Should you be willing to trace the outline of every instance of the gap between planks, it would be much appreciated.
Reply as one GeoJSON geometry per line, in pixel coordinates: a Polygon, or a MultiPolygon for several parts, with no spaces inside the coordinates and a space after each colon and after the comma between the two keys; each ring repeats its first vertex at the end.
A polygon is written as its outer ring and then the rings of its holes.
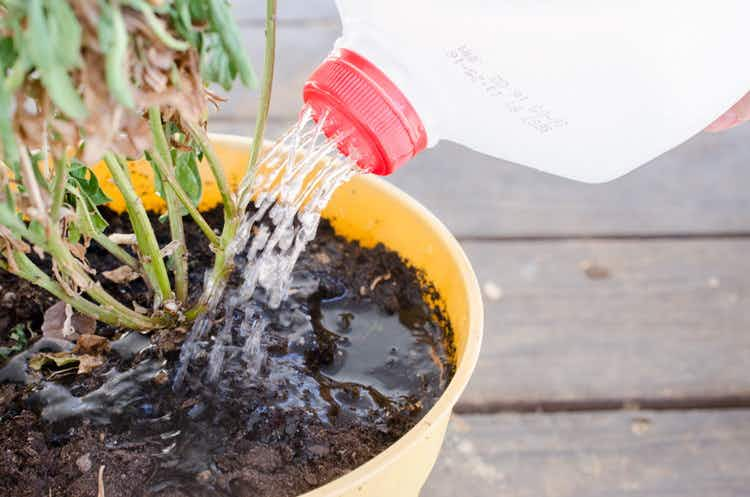
{"type": "Polygon", "coordinates": [[[489,415],[507,413],[555,413],[578,412],[625,411],[638,411],[642,410],[661,411],[744,409],[750,408],[750,395],[744,396],[697,397],[673,398],[605,399],[565,400],[559,400],[524,402],[520,401],[512,402],[493,401],[484,403],[459,402],[454,409],[454,413],[462,415],[489,415]]]}
{"type": "Polygon", "coordinates": [[[461,242],[492,243],[497,242],[531,242],[564,241],[628,241],[632,240],[655,241],[668,241],[695,240],[700,241],[750,239],[750,232],[742,231],[729,231],[725,232],[697,233],[612,233],[595,234],[569,233],[543,235],[539,234],[496,236],[478,236],[472,235],[456,236],[457,240],[461,242]]]}

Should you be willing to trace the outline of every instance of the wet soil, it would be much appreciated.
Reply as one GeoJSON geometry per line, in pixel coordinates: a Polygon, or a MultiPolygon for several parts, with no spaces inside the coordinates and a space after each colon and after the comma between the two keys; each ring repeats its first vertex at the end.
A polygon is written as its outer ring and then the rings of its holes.
{"type": "MultiPolygon", "coordinates": [[[[433,304],[437,295],[421,275],[385,247],[363,248],[336,235],[329,223],[322,221],[316,237],[295,266],[290,296],[279,309],[265,311],[260,353],[249,364],[238,325],[242,316],[222,316],[213,328],[219,329],[229,319],[233,331],[219,381],[208,381],[205,371],[212,345],[210,338],[191,365],[185,386],[175,393],[171,383],[186,329],[165,330],[145,336],[99,324],[96,333],[111,341],[105,363],[86,376],[47,368],[38,373],[27,368],[28,358],[41,351],[69,350],[75,345],[39,336],[44,311],[55,302],[45,292],[0,271],[0,346],[13,347],[19,341],[10,335],[21,328],[31,348],[10,359],[0,371],[0,495],[91,497],[102,483],[107,497],[293,496],[309,491],[350,471],[381,452],[412,427],[435,402],[453,375],[450,326],[433,304]]],[[[196,294],[213,256],[197,228],[187,222],[192,294],[196,294]]],[[[122,285],[100,278],[103,285],[122,300],[148,305],[141,280],[122,285]]],[[[89,260],[99,273],[117,266],[115,261],[92,245],[89,260]]],[[[127,230],[122,219],[107,215],[114,230],[127,230]]],[[[206,215],[211,223],[219,226],[222,213],[216,210],[206,215]]],[[[161,224],[159,236],[165,244],[169,227],[161,224]]]]}

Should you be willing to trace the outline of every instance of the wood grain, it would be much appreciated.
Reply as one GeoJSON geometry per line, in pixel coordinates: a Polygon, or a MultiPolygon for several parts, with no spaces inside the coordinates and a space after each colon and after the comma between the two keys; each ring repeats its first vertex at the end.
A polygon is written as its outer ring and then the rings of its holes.
{"type": "Polygon", "coordinates": [[[607,407],[609,401],[650,400],[660,404],[694,398],[716,399],[735,397],[750,399],[750,256],[750,240],[555,241],[549,242],[467,242],[463,245],[477,273],[481,285],[494,284],[502,290],[499,301],[484,297],[486,317],[485,336],[479,364],[458,408],[465,410],[487,410],[509,408],[533,408],[537,405],[561,403],[607,407]]]}
{"type": "Polygon", "coordinates": [[[682,412],[619,412],[537,415],[454,416],[441,456],[421,495],[425,497],[471,496],[476,497],[746,497],[750,483],[750,410],[712,411],[682,412]]]}

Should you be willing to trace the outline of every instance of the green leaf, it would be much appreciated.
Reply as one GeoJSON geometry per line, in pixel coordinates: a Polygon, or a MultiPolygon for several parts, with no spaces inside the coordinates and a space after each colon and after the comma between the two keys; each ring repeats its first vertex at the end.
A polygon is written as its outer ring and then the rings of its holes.
{"type": "Polygon", "coordinates": [[[59,66],[52,66],[45,69],[40,69],[41,80],[51,99],[60,109],[64,113],[74,120],[83,120],[87,115],[87,111],[80,96],[75,87],[66,70],[59,66]]]}
{"type": "Polygon", "coordinates": [[[172,150],[173,161],[175,165],[175,175],[178,183],[187,194],[193,204],[197,206],[200,201],[202,194],[202,183],[196,154],[192,151],[186,151],[172,150]]]}
{"type": "Polygon", "coordinates": [[[20,323],[12,329],[9,337],[23,348],[27,347],[27,337],[25,331],[25,325],[20,323]]]}
{"type": "Polygon", "coordinates": [[[154,172],[154,190],[158,196],[164,199],[165,197],[164,185],[164,181],[160,172],[156,166],[155,166],[153,158],[149,152],[145,150],[145,157],[151,166],[154,172]]]}
{"type": "Polygon", "coordinates": [[[51,99],[60,109],[64,113],[74,120],[83,120],[87,114],[85,107],[65,68],[57,60],[55,41],[50,35],[53,29],[47,21],[43,8],[42,0],[28,0],[28,27],[24,34],[24,45],[28,52],[30,60],[36,67],[39,72],[41,80],[51,99]]]}
{"type": "Polygon", "coordinates": [[[231,63],[229,55],[226,51],[219,35],[215,33],[206,33],[202,36],[200,52],[200,67],[201,77],[207,82],[217,83],[226,90],[230,90],[233,82],[237,75],[237,68],[231,63]]]}
{"type": "Polygon", "coordinates": [[[166,46],[174,50],[181,51],[187,50],[190,45],[184,41],[174,38],[167,30],[164,23],[155,13],[151,5],[144,0],[124,0],[125,4],[141,12],[150,28],[159,40],[166,46]]]}
{"type": "Polygon", "coordinates": [[[232,16],[229,4],[224,0],[207,0],[212,26],[214,30],[218,33],[225,49],[229,56],[231,62],[236,68],[244,85],[253,88],[257,87],[257,79],[252,68],[247,54],[241,40],[239,29],[232,16]]]}
{"type": "Polygon", "coordinates": [[[9,338],[15,343],[9,347],[0,347],[0,359],[7,359],[8,357],[24,350],[28,347],[28,338],[24,330],[27,327],[23,324],[19,323],[10,331],[9,338]]]}
{"type": "Polygon", "coordinates": [[[34,236],[40,239],[45,239],[46,235],[44,227],[40,222],[36,220],[31,220],[28,225],[28,231],[34,236]]]}
{"type": "Polygon", "coordinates": [[[73,11],[67,1],[57,0],[47,0],[46,5],[49,16],[48,23],[50,30],[49,35],[53,43],[58,63],[67,69],[71,69],[79,66],[82,60],[80,55],[82,34],[82,29],[73,11]]]}
{"type": "Polygon", "coordinates": [[[16,212],[11,207],[8,203],[2,202],[0,205],[0,225],[1,225],[7,228],[18,238],[25,238],[29,231],[25,223],[21,220],[16,212]]]}
{"type": "Polygon", "coordinates": [[[99,182],[93,171],[74,158],[71,162],[70,179],[75,182],[87,200],[88,200],[95,206],[103,205],[110,202],[111,200],[100,187],[99,182]]]}
{"type": "Polygon", "coordinates": [[[5,81],[4,88],[8,93],[13,93],[20,87],[29,71],[31,70],[32,64],[25,52],[22,52],[17,58],[14,64],[8,72],[8,76],[5,81]]]}
{"type": "Polygon", "coordinates": [[[83,197],[79,190],[74,194],[77,218],[77,229],[83,234],[91,237],[95,233],[101,233],[107,228],[108,224],[101,215],[97,207],[87,199],[83,197]]]}
{"type": "Polygon", "coordinates": [[[32,167],[36,180],[39,184],[44,190],[49,191],[49,183],[47,179],[40,168],[40,164],[46,160],[42,151],[38,151],[31,154],[31,159],[32,167]]]}
{"type": "Polygon", "coordinates": [[[193,17],[189,0],[175,0],[172,12],[172,22],[178,33],[192,45],[197,47],[200,39],[199,32],[193,27],[193,17]]]}
{"type": "Polygon", "coordinates": [[[0,70],[4,72],[6,70],[14,65],[18,55],[14,47],[14,42],[12,37],[5,37],[0,40],[0,70]]]}
{"type": "Polygon", "coordinates": [[[20,164],[20,158],[13,130],[12,121],[12,96],[3,83],[0,87],[0,144],[2,147],[2,157],[7,165],[10,167],[16,177],[20,176],[19,166],[20,164]]]}
{"type": "Polygon", "coordinates": [[[71,223],[68,227],[68,231],[67,236],[69,243],[76,244],[80,241],[82,233],[78,227],[75,223],[71,223]]]}
{"type": "Polygon", "coordinates": [[[76,365],[80,362],[80,358],[71,352],[56,352],[54,353],[41,353],[33,355],[30,359],[28,364],[33,370],[40,371],[45,366],[52,366],[60,368],[60,367],[76,365]]]}
{"type": "Polygon", "coordinates": [[[135,101],[129,84],[129,80],[126,71],[128,40],[127,29],[119,6],[114,7],[107,2],[100,0],[100,20],[98,28],[98,37],[101,48],[105,54],[105,69],[107,85],[114,99],[125,107],[131,109],[135,108],[135,101]]]}
{"type": "Polygon", "coordinates": [[[89,205],[89,212],[93,226],[96,231],[100,233],[102,232],[109,226],[107,221],[103,217],[96,206],[89,205]]]}
{"type": "MultiPolygon", "coordinates": [[[[159,197],[163,199],[166,199],[164,187],[165,183],[160,171],[159,171],[154,162],[153,158],[149,152],[145,150],[145,156],[148,162],[151,166],[153,170],[154,174],[154,190],[159,197]]],[[[163,213],[158,219],[160,223],[165,223],[168,219],[168,213],[163,213]]],[[[180,206],[179,214],[184,217],[185,213],[184,213],[180,206]]]]}
{"type": "Polygon", "coordinates": [[[191,17],[199,22],[204,22],[210,19],[210,9],[208,3],[204,0],[188,0],[190,11],[191,17]]]}

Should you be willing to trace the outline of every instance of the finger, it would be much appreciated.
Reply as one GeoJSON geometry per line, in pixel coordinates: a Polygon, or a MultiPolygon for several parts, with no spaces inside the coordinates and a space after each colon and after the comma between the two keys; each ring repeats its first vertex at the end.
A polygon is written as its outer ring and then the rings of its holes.
{"type": "Polygon", "coordinates": [[[749,92],[730,108],[730,109],[708,126],[705,130],[709,132],[719,132],[733,127],[746,121],[750,120],[750,92],[749,92]]]}

